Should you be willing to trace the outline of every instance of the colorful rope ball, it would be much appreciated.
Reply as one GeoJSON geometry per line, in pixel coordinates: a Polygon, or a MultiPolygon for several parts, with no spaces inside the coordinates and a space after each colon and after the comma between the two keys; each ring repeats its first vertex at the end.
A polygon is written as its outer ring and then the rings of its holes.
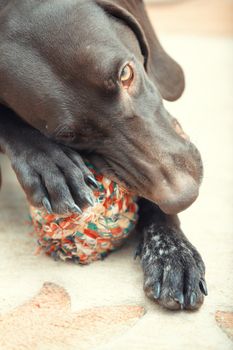
{"type": "Polygon", "coordinates": [[[95,205],[92,207],[85,208],[82,214],[72,214],[62,215],[48,214],[44,209],[40,209],[30,206],[31,217],[38,243],[38,252],[43,251],[48,255],[52,256],[55,260],[67,260],[82,264],[87,264],[94,261],[102,259],[108,255],[108,253],[117,249],[121,246],[134,228],[136,224],[138,216],[138,207],[136,202],[136,198],[129,193],[119,185],[100,174],[94,167],[87,163],[87,165],[93,174],[99,186],[98,190],[93,192],[95,205]]]}

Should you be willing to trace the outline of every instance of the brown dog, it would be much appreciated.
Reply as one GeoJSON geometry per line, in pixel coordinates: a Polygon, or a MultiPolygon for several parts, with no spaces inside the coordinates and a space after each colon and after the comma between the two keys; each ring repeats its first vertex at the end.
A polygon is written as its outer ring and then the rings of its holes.
{"type": "Polygon", "coordinates": [[[0,149],[7,154],[29,201],[37,207],[44,205],[47,210],[59,213],[79,211],[93,202],[90,186],[96,186],[95,181],[82,161],[82,156],[87,154],[90,159],[106,175],[123,183],[140,197],[140,214],[139,229],[144,236],[137,252],[141,257],[145,277],[144,286],[146,293],[167,308],[176,309],[183,307],[189,309],[199,308],[203,301],[203,294],[207,294],[204,277],[205,269],[200,255],[185,237],[180,229],[176,214],[189,206],[196,199],[202,176],[202,163],[199,153],[183,132],[179,124],[164,108],[162,99],[175,100],[183,93],[184,79],[181,68],[163,50],[151,26],[142,1],[138,0],[59,0],[9,0],[0,3],[0,149]]]}

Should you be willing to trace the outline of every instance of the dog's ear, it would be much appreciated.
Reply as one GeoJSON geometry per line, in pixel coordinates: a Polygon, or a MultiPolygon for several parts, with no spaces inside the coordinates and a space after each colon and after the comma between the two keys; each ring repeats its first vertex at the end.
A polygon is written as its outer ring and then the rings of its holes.
{"type": "MultiPolygon", "coordinates": [[[[154,31],[141,0],[137,6],[127,3],[127,10],[115,2],[108,0],[95,0],[97,4],[103,8],[106,12],[112,16],[125,22],[134,32],[139,43],[144,59],[144,66],[149,75],[153,78],[163,98],[170,101],[174,101],[180,97],[184,89],[185,84],[184,81],[184,75],[182,69],[163,49],[154,31]]],[[[122,1],[116,1],[121,4],[122,1]]]]}
{"type": "Polygon", "coordinates": [[[147,69],[147,65],[149,53],[149,47],[146,39],[145,34],[141,26],[134,16],[130,15],[132,14],[122,7],[113,3],[114,2],[103,0],[96,0],[96,3],[103,8],[105,12],[118,19],[119,19],[128,25],[134,33],[135,34],[140,46],[141,51],[144,58],[144,63],[145,69],[147,69]]]}

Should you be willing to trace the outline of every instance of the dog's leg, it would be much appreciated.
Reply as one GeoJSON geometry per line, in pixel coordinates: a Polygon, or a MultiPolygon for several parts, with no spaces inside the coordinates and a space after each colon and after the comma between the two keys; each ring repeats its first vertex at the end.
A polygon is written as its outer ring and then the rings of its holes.
{"type": "Polygon", "coordinates": [[[39,132],[23,122],[10,110],[0,105],[0,151],[4,153],[9,157],[12,166],[22,187],[23,188],[30,203],[36,207],[40,207],[44,206],[48,212],[62,213],[73,212],[81,212],[80,208],[93,204],[92,192],[88,185],[98,187],[96,182],[91,173],[86,167],[81,157],[75,152],[48,139],[39,132]]]}
{"type": "Polygon", "coordinates": [[[148,297],[152,298],[160,304],[169,309],[196,309],[200,307],[204,299],[203,294],[207,295],[207,289],[204,276],[205,274],[205,267],[202,258],[194,246],[190,243],[181,230],[178,217],[165,215],[157,206],[144,199],[139,200],[140,212],[140,218],[138,228],[143,235],[140,245],[136,252],[141,257],[141,261],[144,274],[144,289],[148,297]]]}

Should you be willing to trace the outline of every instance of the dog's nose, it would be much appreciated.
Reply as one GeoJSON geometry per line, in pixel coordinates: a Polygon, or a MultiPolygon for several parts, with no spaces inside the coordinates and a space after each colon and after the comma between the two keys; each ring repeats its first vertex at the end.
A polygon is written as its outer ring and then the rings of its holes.
{"type": "Polygon", "coordinates": [[[158,203],[159,206],[161,210],[165,213],[170,215],[177,214],[186,209],[195,201],[198,196],[198,191],[193,191],[195,192],[188,193],[188,195],[183,193],[175,198],[168,199],[162,202],[158,203]]]}
{"type": "Polygon", "coordinates": [[[193,179],[182,177],[176,183],[172,185],[162,187],[156,190],[157,193],[155,195],[154,200],[163,212],[170,215],[177,214],[182,211],[189,207],[197,198],[199,193],[199,185],[195,183],[193,179]]]}
{"type": "Polygon", "coordinates": [[[179,136],[188,141],[190,140],[189,136],[185,133],[177,119],[173,118],[172,121],[172,125],[175,131],[179,136]]]}

